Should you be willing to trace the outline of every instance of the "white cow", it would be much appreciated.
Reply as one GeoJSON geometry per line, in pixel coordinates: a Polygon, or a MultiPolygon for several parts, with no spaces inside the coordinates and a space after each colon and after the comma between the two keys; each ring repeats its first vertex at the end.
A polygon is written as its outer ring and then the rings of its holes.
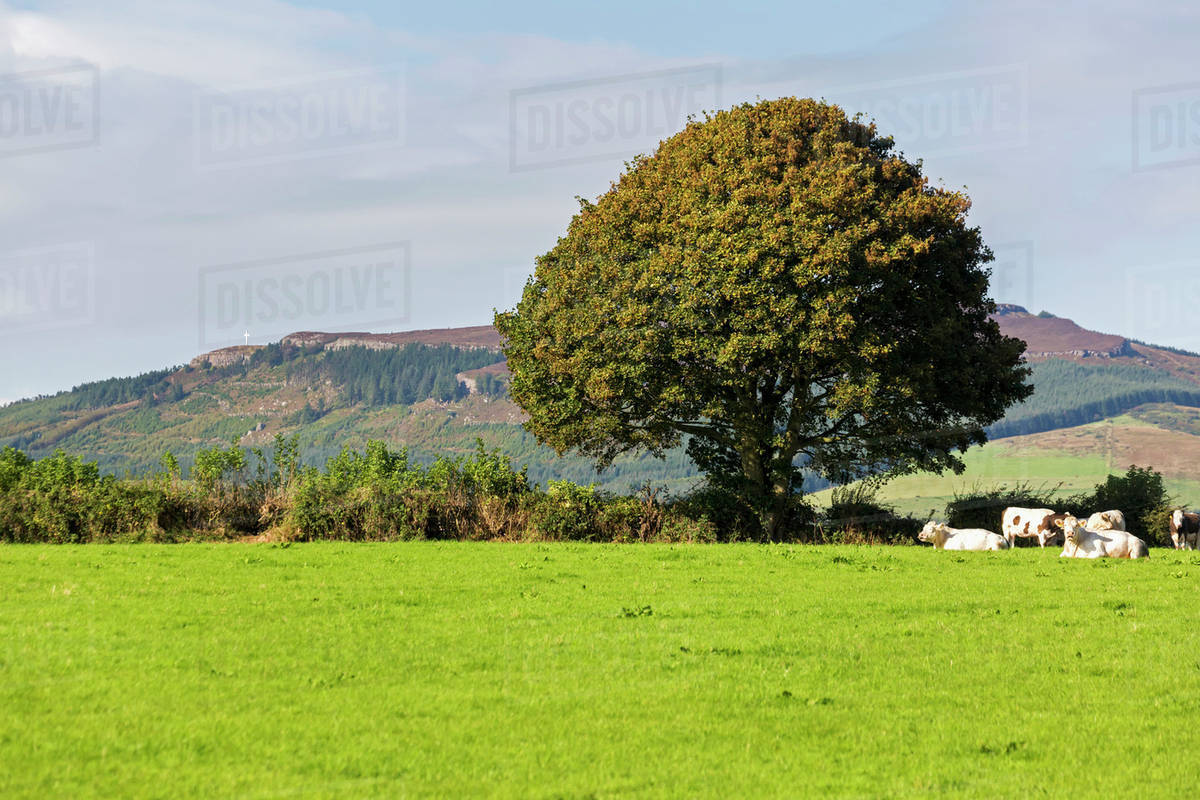
{"type": "Polygon", "coordinates": [[[1072,515],[1068,515],[1063,519],[1055,524],[1065,532],[1064,548],[1059,557],[1090,558],[1110,557],[1119,558],[1148,558],[1148,548],[1143,540],[1127,532],[1114,530],[1089,530],[1082,522],[1072,515]]]}
{"type": "Polygon", "coordinates": [[[1085,526],[1088,530],[1097,531],[1111,530],[1122,531],[1127,531],[1124,513],[1118,510],[1111,510],[1107,511],[1094,513],[1089,517],[1085,526]]]}
{"type": "Polygon", "coordinates": [[[936,549],[966,551],[994,551],[1008,549],[1009,545],[1005,538],[996,533],[980,529],[954,529],[943,523],[929,521],[918,535],[920,541],[932,543],[936,549]]]}
{"type": "Polygon", "coordinates": [[[1033,509],[1010,507],[1003,512],[1002,521],[1002,531],[1010,546],[1015,546],[1015,538],[1037,538],[1040,546],[1044,548],[1048,542],[1055,540],[1058,535],[1056,521],[1066,516],[1045,508],[1033,509]]]}

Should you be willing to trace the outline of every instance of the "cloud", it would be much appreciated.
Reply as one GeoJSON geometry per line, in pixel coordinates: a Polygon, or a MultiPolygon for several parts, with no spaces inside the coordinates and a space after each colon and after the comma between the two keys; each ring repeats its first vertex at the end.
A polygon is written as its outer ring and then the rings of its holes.
{"type": "Polygon", "coordinates": [[[974,4],[899,30],[877,47],[851,52],[798,52],[789,58],[731,57],[689,51],[686,42],[671,42],[670,58],[626,42],[574,35],[413,33],[351,14],[266,0],[160,3],[118,1],[92,7],[66,5],[42,12],[0,8],[0,70],[8,73],[85,63],[99,68],[100,125],[94,145],[2,158],[6,181],[0,189],[0,233],[11,250],[90,241],[96,257],[96,323],[39,336],[33,345],[0,358],[0,392],[45,390],[189,359],[196,348],[198,272],[208,266],[404,240],[412,243],[413,328],[485,322],[535,256],[552,246],[575,208],[574,196],[602,193],[633,153],[653,146],[653,136],[631,136],[610,151],[594,148],[524,172],[510,170],[513,93],[583,80],[612,102],[678,88],[668,81],[652,87],[620,77],[718,63],[721,68],[720,105],[787,94],[835,97],[849,87],[880,86],[1016,65],[1027,75],[1025,140],[992,139],[993,147],[965,154],[938,148],[936,138],[900,135],[900,144],[949,186],[967,185],[987,241],[1031,244],[1036,307],[1077,313],[1082,323],[1105,328],[1104,310],[1119,302],[1126,275],[1138,263],[1197,251],[1194,184],[1200,166],[1135,173],[1131,163],[1131,96],[1137,88],[1200,80],[1200,57],[1192,47],[1200,17],[1184,2],[1157,6],[1153,14],[1127,2],[1093,6],[1087,14],[1035,4],[974,4]],[[221,164],[205,159],[197,101],[215,92],[245,98],[248,87],[284,87],[273,99],[329,95],[329,74],[361,76],[332,94],[339,103],[370,96],[397,66],[402,67],[402,134],[395,141],[329,138],[235,150],[221,164]]]}
{"type": "Polygon", "coordinates": [[[269,0],[203,3],[187,2],[166,4],[121,1],[102,5],[65,7],[52,14],[27,11],[7,12],[3,25],[15,59],[34,61],[77,58],[107,71],[125,67],[200,84],[211,82],[242,81],[255,77],[333,68],[346,57],[319,46],[322,41],[341,36],[353,37],[371,32],[369,28],[333,11],[305,9],[269,0]]]}

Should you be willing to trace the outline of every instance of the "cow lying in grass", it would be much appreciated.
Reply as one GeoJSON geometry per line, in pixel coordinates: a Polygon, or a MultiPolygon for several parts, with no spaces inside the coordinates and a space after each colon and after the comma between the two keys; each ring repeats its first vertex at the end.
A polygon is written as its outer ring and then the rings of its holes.
{"type": "Polygon", "coordinates": [[[1110,530],[1123,531],[1127,530],[1123,512],[1116,510],[1109,510],[1111,511],[1097,512],[1089,517],[1085,526],[1088,530],[1097,531],[1110,530]]]}
{"type": "Polygon", "coordinates": [[[1032,509],[1014,507],[1008,507],[1002,514],[1002,531],[1010,547],[1015,546],[1016,538],[1036,538],[1040,546],[1044,548],[1048,542],[1056,541],[1059,531],[1056,527],[1059,520],[1067,516],[1046,508],[1032,509]]]}
{"type": "Polygon", "coordinates": [[[995,533],[980,529],[954,529],[943,523],[929,521],[918,535],[920,541],[932,543],[937,549],[967,551],[991,551],[1008,549],[1009,545],[1005,538],[995,533]]]}
{"type": "Polygon", "coordinates": [[[1124,531],[1110,530],[1089,530],[1084,523],[1072,515],[1068,515],[1055,524],[1065,532],[1064,548],[1059,557],[1092,558],[1108,557],[1119,558],[1148,558],[1148,550],[1144,541],[1137,537],[1124,531]]]}

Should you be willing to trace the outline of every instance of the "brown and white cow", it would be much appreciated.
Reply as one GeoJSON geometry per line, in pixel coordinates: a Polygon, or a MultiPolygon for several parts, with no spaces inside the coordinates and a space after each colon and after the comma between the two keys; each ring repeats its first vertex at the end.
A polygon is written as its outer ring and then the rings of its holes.
{"type": "Polygon", "coordinates": [[[1176,510],[1170,519],[1169,530],[1175,549],[1200,549],[1200,514],[1176,510]],[[1188,536],[1192,536],[1192,541],[1189,546],[1188,536]]]}
{"type": "Polygon", "coordinates": [[[1010,546],[1015,546],[1016,538],[1036,538],[1043,549],[1047,543],[1057,539],[1061,525],[1056,524],[1068,515],[1044,508],[1032,509],[1009,507],[1002,514],[1002,531],[1010,546]]]}
{"type": "Polygon", "coordinates": [[[1148,557],[1148,548],[1143,540],[1127,532],[1114,530],[1089,530],[1082,522],[1072,515],[1068,515],[1054,524],[1064,531],[1064,548],[1059,557],[1087,558],[1091,559],[1105,557],[1137,559],[1148,557]]]}
{"type": "Polygon", "coordinates": [[[1118,510],[1110,510],[1102,512],[1096,512],[1089,517],[1085,526],[1089,530],[1097,531],[1110,530],[1127,531],[1124,513],[1118,510]]]}

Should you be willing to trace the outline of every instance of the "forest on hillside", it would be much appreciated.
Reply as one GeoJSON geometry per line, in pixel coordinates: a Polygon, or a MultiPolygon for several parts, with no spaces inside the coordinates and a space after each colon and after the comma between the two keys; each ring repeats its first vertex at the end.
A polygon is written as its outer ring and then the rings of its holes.
{"type": "Polygon", "coordinates": [[[987,429],[991,439],[1037,433],[1086,424],[1121,414],[1146,403],[1172,403],[1188,406],[1200,406],[1200,386],[1160,370],[1130,365],[1085,365],[1069,361],[1055,359],[1033,364],[1030,380],[1036,388],[1034,395],[1024,402],[1010,408],[1005,418],[987,429]]]}
{"type": "MultiPolygon", "coordinates": [[[[410,343],[402,347],[376,349],[360,346],[321,350],[274,343],[257,351],[246,365],[223,368],[226,372],[237,371],[245,372],[259,365],[283,367],[287,382],[301,381],[315,383],[328,380],[338,389],[346,404],[370,407],[393,405],[408,405],[428,399],[449,402],[462,399],[469,393],[468,387],[456,377],[459,373],[495,364],[502,356],[486,349],[410,343]]],[[[504,388],[493,381],[476,389],[501,394],[504,388]]]]}
{"type": "MultiPolygon", "coordinates": [[[[104,472],[143,474],[154,469],[162,449],[172,448],[186,466],[199,449],[242,436],[265,420],[271,431],[297,432],[306,462],[320,463],[348,444],[362,447],[370,436],[407,444],[415,462],[430,463],[445,452],[468,452],[477,436],[528,467],[531,480],[544,485],[551,479],[596,480],[614,489],[627,490],[648,481],[680,487],[693,485],[699,473],[680,447],[670,450],[662,462],[645,454],[624,456],[599,476],[590,460],[577,456],[560,457],[510,420],[515,408],[499,414],[500,421],[477,420],[460,374],[494,364],[502,356],[491,350],[415,344],[388,349],[303,347],[276,343],[256,350],[244,363],[223,366],[177,367],[79,385],[69,391],[0,408],[0,445],[12,445],[41,458],[59,447],[97,461],[104,472]],[[321,385],[333,391],[304,393],[309,399],[273,418],[255,411],[272,392],[321,385]],[[412,406],[430,399],[452,404],[440,410],[416,411],[412,406]],[[403,439],[392,438],[403,419],[403,439]]],[[[1200,387],[1162,371],[1136,366],[1050,360],[1031,364],[1035,394],[987,431],[992,439],[1076,426],[1127,412],[1150,402],[1200,406],[1200,387]]],[[[505,397],[506,382],[488,373],[477,373],[475,397],[490,400],[505,397]]],[[[809,474],[805,490],[824,489],[828,482],[809,474]]]]}

